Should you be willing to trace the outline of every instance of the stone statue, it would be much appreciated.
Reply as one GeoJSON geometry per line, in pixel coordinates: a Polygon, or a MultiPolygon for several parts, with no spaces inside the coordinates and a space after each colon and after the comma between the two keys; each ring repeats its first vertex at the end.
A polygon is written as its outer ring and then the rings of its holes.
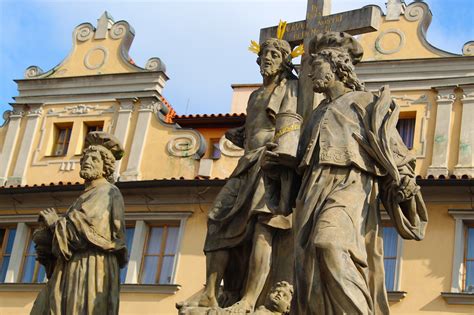
{"type": "Polygon", "coordinates": [[[33,233],[38,259],[46,268],[48,279],[46,286],[39,294],[30,313],[35,315],[58,314],[68,315],[97,314],[119,314],[120,271],[127,263],[128,257],[125,239],[124,204],[121,193],[113,183],[114,179],[115,161],[122,157],[123,150],[119,142],[115,137],[104,132],[90,132],[86,138],[86,146],[81,159],[80,176],[85,179],[85,190],[63,216],[59,216],[53,207],[40,212],[39,219],[41,227],[33,233]]]}
{"type": "MultiPolygon", "coordinates": [[[[208,229],[204,249],[206,256],[206,287],[197,304],[201,307],[215,308],[220,307],[229,307],[226,311],[230,313],[252,312],[260,296],[265,296],[264,288],[272,265],[277,263],[272,257],[272,250],[275,246],[275,239],[280,232],[289,234],[292,225],[291,208],[286,200],[282,200],[276,195],[267,191],[265,186],[268,178],[260,166],[266,144],[276,140],[276,125],[284,125],[288,117],[296,116],[297,123],[296,107],[298,80],[292,72],[293,68],[290,45],[284,40],[273,38],[262,43],[257,59],[263,79],[263,86],[252,93],[248,101],[246,122],[244,126],[230,131],[226,134],[227,138],[237,145],[244,148],[245,153],[227,182],[218,195],[208,214],[208,229]],[[218,290],[223,279],[222,293],[218,298],[218,290]]],[[[270,180],[281,183],[279,187],[290,187],[292,169],[287,167],[287,173],[270,180]]],[[[291,259],[290,261],[284,266],[289,270],[273,283],[283,280],[293,281],[291,259]]],[[[296,158],[297,143],[293,143],[294,151],[296,158]]],[[[289,136],[283,130],[278,136],[289,136]]],[[[299,134],[299,125],[292,130],[299,134]]],[[[278,255],[285,258],[291,254],[292,250],[285,255],[278,255]]],[[[290,149],[287,156],[291,156],[290,149]]]]}
{"type": "Polygon", "coordinates": [[[268,315],[270,314],[275,315],[284,315],[289,314],[293,295],[293,286],[286,281],[282,281],[277,283],[268,295],[264,305],[257,308],[253,315],[268,315]]]}
{"type": "MultiPolygon", "coordinates": [[[[293,305],[292,314],[390,314],[384,282],[384,271],[381,218],[379,204],[380,199],[402,238],[419,240],[423,239],[427,223],[427,211],[416,182],[414,172],[415,160],[404,144],[396,128],[398,117],[398,108],[391,98],[387,87],[382,88],[378,96],[366,91],[354,71],[354,65],[362,59],[363,50],[359,43],[349,34],[337,32],[327,32],[318,35],[311,41],[309,51],[311,55],[310,65],[314,92],[323,93],[327,97],[316,108],[303,126],[298,151],[298,169],[301,179],[294,212],[296,300],[293,305]]],[[[274,152],[274,147],[268,147],[264,165],[278,164],[278,154],[274,152]]]]}

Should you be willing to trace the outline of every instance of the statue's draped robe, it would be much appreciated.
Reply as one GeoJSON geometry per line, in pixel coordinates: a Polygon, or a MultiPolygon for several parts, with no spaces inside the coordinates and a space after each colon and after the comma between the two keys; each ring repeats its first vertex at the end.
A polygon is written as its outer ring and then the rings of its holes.
{"type": "MultiPolygon", "coordinates": [[[[217,196],[209,212],[207,236],[204,248],[205,252],[220,250],[230,250],[231,257],[224,278],[224,289],[226,294],[231,294],[233,298],[224,301],[225,306],[237,301],[246,277],[251,248],[250,243],[254,230],[256,221],[279,230],[290,230],[292,222],[289,200],[282,200],[266,190],[266,183],[267,179],[261,167],[261,161],[265,150],[265,146],[252,150],[246,150],[244,156],[239,159],[238,164],[227,182],[217,196]]],[[[296,112],[296,103],[298,80],[283,79],[265,102],[256,104],[257,95],[263,88],[256,91],[250,96],[249,105],[262,107],[273,120],[277,113],[285,111],[296,112]]],[[[288,171],[281,174],[278,179],[271,180],[284,190],[291,188],[292,172],[289,168],[288,171]]],[[[282,280],[291,281],[292,276],[286,275],[282,280]]]]}
{"type": "MultiPolygon", "coordinates": [[[[386,173],[355,139],[354,134],[360,135],[367,141],[367,133],[355,107],[363,108],[366,115],[372,115],[374,104],[379,98],[367,92],[350,92],[331,102],[323,101],[315,110],[303,128],[299,150],[301,185],[296,201],[296,207],[294,215],[296,299],[292,313],[300,315],[313,314],[335,315],[340,314],[390,314],[384,283],[382,230],[379,200],[383,203],[400,235],[405,238],[418,240],[423,239],[427,221],[427,211],[419,193],[411,200],[400,205],[395,202],[392,180],[386,173]]],[[[394,127],[391,133],[390,145],[399,173],[414,178],[414,161],[394,127]]]]}
{"type": "Polygon", "coordinates": [[[35,301],[31,314],[93,315],[112,314],[119,314],[120,269],[126,265],[128,257],[125,245],[124,202],[121,194],[117,187],[109,183],[104,179],[100,179],[87,188],[68,210],[65,215],[58,220],[54,228],[52,250],[57,259],[54,271],[46,286],[35,301]]]}

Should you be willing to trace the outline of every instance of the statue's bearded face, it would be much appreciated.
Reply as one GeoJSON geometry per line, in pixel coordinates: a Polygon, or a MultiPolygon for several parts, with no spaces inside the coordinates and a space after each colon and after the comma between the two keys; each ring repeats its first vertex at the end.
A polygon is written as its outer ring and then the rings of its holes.
{"type": "Polygon", "coordinates": [[[292,295],[288,288],[283,286],[278,286],[269,294],[266,307],[273,311],[284,313],[288,311],[290,307],[292,298],[292,295]]]}
{"type": "Polygon", "coordinates": [[[104,169],[104,164],[100,152],[96,151],[87,151],[84,155],[81,160],[81,167],[80,176],[86,180],[94,180],[103,177],[104,169]]]}
{"type": "Polygon", "coordinates": [[[313,91],[317,93],[324,93],[331,86],[332,86],[335,81],[336,76],[329,62],[324,58],[320,56],[314,56],[311,62],[311,70],[310,77],[312,81],[313,85],[313,91]]]}
{"type": "Polygon", "coordinates": [[[271,76],[276,74],[283,70],[283,56],[281,52],[277,49],[270,46],[265,47],[260,56],[260,71],[263,76],[271,76]]]}

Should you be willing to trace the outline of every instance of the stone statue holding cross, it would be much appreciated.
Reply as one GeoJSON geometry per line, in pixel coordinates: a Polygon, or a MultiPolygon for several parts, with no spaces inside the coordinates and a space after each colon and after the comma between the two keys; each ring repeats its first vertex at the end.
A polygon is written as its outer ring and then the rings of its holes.
{"type": "MultiPolygon", "coordinates": [[[[365,90],[364,85],[357,77],[353,66],[362,59],[363,50],[359,43],[349,34],[342,32],[325,32],[315,36],[309,43],[310,65],[309,74],[312,84],[312,90],[305,93],[323,93],[325,98],[304,122],[299,141],[297,173],[301,176],[293,214],[294,244],[295,298],[292,305],[292,314],[314,314],[337,315],[342,314],[389,315],[389,308],[384,281],[384,270],[381,216],[379,204],[382,202],[399,234],[406,239],[423,240],[428,219],[425,205],[415,180],[414,168],[415,160],[406,147],[396,129],[399,109],[391,99],[388,87],[383,87],[377,96],[365,90]]],[[[265,164],[278,169],[279,155],[273,146],[267,146],[265,164]]]]}

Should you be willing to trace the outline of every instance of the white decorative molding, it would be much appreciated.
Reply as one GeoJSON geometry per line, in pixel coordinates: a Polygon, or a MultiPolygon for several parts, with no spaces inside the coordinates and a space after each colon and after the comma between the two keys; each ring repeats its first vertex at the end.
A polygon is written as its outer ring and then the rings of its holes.
{"type": "Polygon", "coordinates": [[[156,57],[151,57],[147,62],[145,66],[145,69],[149,71],[159,71],[166,72],[166,67],[165,65],[160,58],[156,57]]]}
{"type": "Polygon", "coordinates": [[[454,169],[453,174],[458,177],[467,176],[470,178],[474,178],[474,130],[473,126],[474,118],[474,87],[469,88],[464,88],[464,90],[461,98],[462,108],[462,113],[458,157],[458,162],[454,169]]]}
{"type": "Polygon", "coordinates": [[[212,172],[212,168],[214,161],[215,160],[211,159],[202,158],[199,162],[198,176],[202,177],[207,178],[211,177],[212,172]]]}
{"type": "MultiPolygon", "coordinates": [[[[122,100],[118,100],[120,108],[118,112],[114,131],[113,133],[121,143],[124,148],[126,145],[126,141],[130,127],[130,123],[134,106],[134,99],[124,99],[122,100]]],[[[116,162],[116,167],[114,176],[116,180],[120,177],[120,171],[122,163],[122,159],[116,162]]]]}
{"type": "Polygon", "coordinates": [[[60,169],[60,171],[71,171],[75,170],[75,165],[77,162],[78,161],[71,160],[69,161],[67,161],[61,162],[60,169]]]}
{"type": "Polygon", "coordinates": [[[413,105],[417,104],[421,104],[425,106],[425,108],[422,118],[421,116],[421,121],[419,142],[420,144],[416,153],[416,158],[426,158],[427,144],[428,121],[430,119],[431,115],[432,103],[426,94],[425,94],[420,97],[412,102],[413,105]]]}
{"type": "Polygon", "coordinates": [[[451,126],[452,106],[455,100],[455,95],[453,92],[454,88],[448,89],[440,90],[437,97],[437,109],[436,122],[433,147],[432,160],[427,172],[429,177],[430,176],[438,177],[443,176],[447,177],[449,173],[447,167],[449,156],[449,146],[451,131],[451,126]]]}
{"type": "Polygon", "coordinates": [[[125,21],[119,21],[113,25],[109,31],[110,37],[115,40],[119,39],[125,36],[125,35],[130,29],[130,25],[125,21]]]}
{"type": "Polygon", "coordinates": [[[406,42],[406,38],[405,34],[401,31],[397,29],[389,29],[380,33],[375,41],[375,47],[377,51],[381,53],[386,55],[391,54],[398,52],[404,47],[406,42]],[[382,44],[382,40],[389,34],[394,34],[398,36],[398,44],[395,48],[391,49],[385,49],[382,44]]]}
{"type": "Polygon", "coordinates": [[[37,131],[40,118],[42,112],[41,107],[37,107],[27,112],[26,117],[27,121],[25,127],[23,137],[20,142],[21,143],[19,152],[17,156],[17,159],[13,173],[13,176],[9,177],[6,185],[26,185],[26,180],[27,164],[32,155],[33,145],[34,136],[37,131]]]}
{"type": "Polygon", "coordinates": [[[19,142],[17,142],[20,131],[21,118],[23,113],[21,112],[16,112],[17,114],[13,111],[14,112],[10,112],[8,124],[8,127],[0,155],[0,186],[4,185],[7,180],[8,173],[11,166],[15,145],[19,142]]]}
{"type": "Polygon", "coordinates": [[[474,56],[474,41],[469,41],[463,45],[462,54],[465,56],[474,56]]]}
{"type": "MultiPolygon", "coordinates": [[[[72,106],[67,106],[65,107],[66,111],[68,111],[72,114],[79,115],[86,114],[91,110],[95,110],[99,107],[97,106],[98,105],[94,106],[83,104],[78,104],[80,105],[72,106]]],[[[51,108],[50,111],[52,111],[51,108]]]]}
{"type": "Polygon", "coordinates": [[[31,66],[30,66],[25,70],[24,77],[27,79],[33,78],[38,76],[44,73],[44,72],[40,67],[33,65],[31,66]]]}
{"type": "Polygon", "coordinates": [[[143,253],[147,232],[147,227],[146,223],[142,220],[137,220],[135,224],[135,228],[134,233],[128,265],[127,273],[125,279],[125,284],[137,284],[139,281],[139,275],[140,269],[142,262],[143,253]]]}
{"type": "Polygon", "coordinates": [[[20,269],[22,264],[23,256],[24,251],[26,246],[28,246],[28,241],[29,227],[23,222],[17,223],[15,238],[14,240],[7,271],[5,278],[5,283],[12,283],[20,281],[20,269]]]}
{"type": "Polygon", "coordinates": [[[169,155],[177,157],[191,157],[196,158],[196,155],[202,155],[206,150],[202,148],[205,147],[205,142],[201,134],[194,130],[186,130],[188,129],[181,130],[179,129],[175,131],[180,135],[175,135],[168,141],[167,146],[167,151],[169,155]]]}
{"type": "Polygon", "coordinates": [[[75,30],[75,37],[78,41],[83,42],[87,41],[87,40],[91,39],[94,34],[94,28],[92,24],[88,23],[82,23],[84,24],[80,24],[75,30]]]}
{"type": "Polygon", "coordinates": [[[431,12],[428,6],[425,2],[419,1],[415,1],[406,7],[404,16],[408,22],[419,22],[417,33],[419,39],[424,47],[435,54],[439,56],[458,56],[458,54],[449,53],[433,46],[427,41],[426,34],[429,26],[431,22],[432,16],[431,12]]]}
{"type": "Polygon", "coordinates": [[[406,7],[404,1],[400,0],[388,0],[386,4],[387,12],[385,17],[386,21],[393,21],[398,20],[400,19],[400,15],[403,14],[406,7]]]}
{"type": "Polygon", "coordinates": [[[126,171],[120,175],[120,181],[132,181],[141,179],[141,171],[140,169],[143,156],[144,146],[150,126],[150,121],[156,108],[157,101],[150,99],[141,99],[136,125],[134,132],[133,138],[126,171]]]}
{"type": "Polygon", "coordinates": [[[86,54],[84,58],[84,64],[86,68],[90,70],[94,70],[98,69],[104,65],[107,62],[109,53],[107,48],[106,48],[102,46],[97,46],[95,47],[90,49],[86,54]],[[94,64],[91,63],[90,59],[91,55],[96,52],[101,52],[102,55],[100,60],[94,64]]]}
{"type": "Polygon", "coordinates": [[[240,157],[244,155],[244,149],[241,148],[235,145],[223,135],[219,141],[219,148],[223,155],[231,157],[240,157]]]}

